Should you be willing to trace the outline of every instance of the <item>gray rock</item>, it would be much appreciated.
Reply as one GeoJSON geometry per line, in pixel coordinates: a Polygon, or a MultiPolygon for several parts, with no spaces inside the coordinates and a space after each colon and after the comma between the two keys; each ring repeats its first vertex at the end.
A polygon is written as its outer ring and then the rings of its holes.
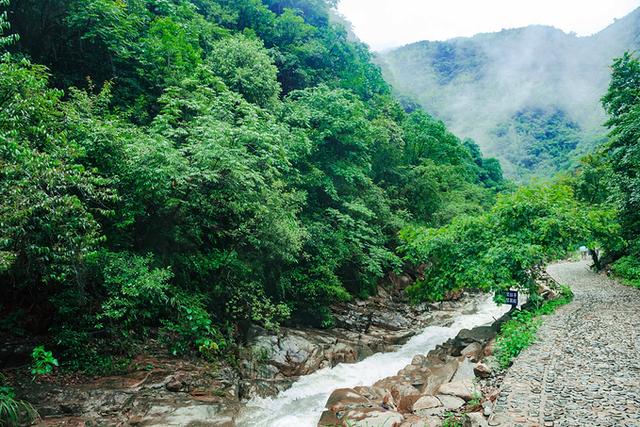
{"type": "Polygon", "coordinates": [[[448,410],[454,410],[458,409],[464,405],[465,401],[459,397],[448,395],[441,395],[437,395],[438,400],[442,403],[443,407],[448,410]]]}
{"type": "Polygon", "coordinates": [[[483,410],[483,414],[487,417],[491,416],[493,412],[493,404],[491,401],[487,400],[482,403],[483,410]]]}
{"type": "Polygon", "coordinates": [[[471,413],[467,414],[469,418],[470,422],[470,427],[488,427],[488,423],[484,416],[481,413],[477,412],[473,412],[475,413],[471,413]]]}
{"type": "Polygon", "coordinates": [[[376,409],[362,409],[364,410],[349,411],[346,418],[350,420],[350,426],[357,427],[398,427],[404,422],[404,417],[399,413],[392,411],[384,411],[376,409]]]}
{"type": "Polygon", "coordinates": [[[434,394],[444,384],[449,382],[457,370],[459,362],[454,358],[449,358],[444,364],[430,368],[428,374],[427,379],[421,390],[423,394],[434,394]]]}
{"type": "Polygon", "coordinates": [[[474,364],[468,358],[464,358],[460,364],[459,364],[455,374],[454,375],[451,380],[451,382],[472,382],[476,376],[474,372],[474,364]]]}
{"type": "Polygon", "coordinates": [[[412,411],[417,415],[421,416],[425,416],[433,414],[432,409],[437,408],[443,406],[442,402],[437,398],[433,396],[423,396],[416,400],[412,406],[412,411]]]}
{"type": "Polygon", "coordinates": [[[438,390],[439,394],[455,396],[467,401],[471,400],[474,396],[476,389],[473,383],[467,380],[445,383],[438,390]]]}
{"type": "Polygon", "coordinates": [[[474,362],[478,361],[483,350],[483,345],[478,342],[473,342],[466,347],[461,351],[461,355],[469,359],[474,362]]]}
{"type": "Polygon", "coordinates": [[[475,375],[476,376],[484,379],[490,377],[493,371],[492,370],[489,366],[483,363],[478,363],[473,367],[473,371],[475,375]]]}

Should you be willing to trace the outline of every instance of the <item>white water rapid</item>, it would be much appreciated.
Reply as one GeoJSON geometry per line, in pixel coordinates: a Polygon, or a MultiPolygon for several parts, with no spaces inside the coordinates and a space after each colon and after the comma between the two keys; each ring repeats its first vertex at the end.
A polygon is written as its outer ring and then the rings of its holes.
{"type": "Polygon", "coordinates": [[[459,331],[490,323],[504,314],[511,308],[507,305],[497,306],[489,296],[478,308],[474,314],[458,316],[450,327],[428,327],[394,352],[375,354],[357,363],[349,364],[339,364],[332,368],[326,368],[302,377],[289,388],[273,398],[256,398],[248,402],[238,421],[238,427],[316,427],[328,398],[335,389],[370,385],[383,378],[394,375],[411,362],[414,355],[427,353],[438,345],[457,335],[459,331]]]}

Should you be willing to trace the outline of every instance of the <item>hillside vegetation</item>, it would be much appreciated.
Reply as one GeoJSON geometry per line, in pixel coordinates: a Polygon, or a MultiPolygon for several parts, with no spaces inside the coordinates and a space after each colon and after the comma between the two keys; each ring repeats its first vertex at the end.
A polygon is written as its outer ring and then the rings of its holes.
{"type": "Polygon", "coordinates": [[[396,252],[398,230],[408,224],[440,226],[459,215],[478,213],[493,203],[496,193],[505,185],[498,161],[484,158],[475,144],[458,139],[439,121],[418,110],[407,114],[391,95],[391,91],[364,45],[350,41],[347,31],[330,20],[332,3],[321,0],[138,0],[52,1],[21,0],[12,2],[2,20],[2,59],[0,63],[0,338],[43,336],[65,366],[97,372],[112,367],[112,360],[136,353],[136,343],[158,337],[175,354],[196,351],[215,358],[244,337],[252,322],[272,329],[284,322],[331,327],[330,303],[371,294],[388,270],[402,268],[402,259],[396,252]]]}
{"type": "Polygon", "coordinates": [[[393,85],[399,95],[409,100],[413,99],[431,114],[443,120],[458,135],[474,139],[486,153],[499,158],[507,175],[523,182],[533,176],[549,177],[560,171],[577,165],[579,158],[589,152],[606,139],[605,113],[600,104],[600,98],[605,93],[610,77],[610,65],[614,58],[640,47],[640,9],[591,37],[578,37],[550,27],[534,26],[437,42],[419,42],[382,54],[380,59],[386,77],[393,85]]]}
{"type": "MultiPolygon", "coordinates": [[[[522,289],[537,301],[536,273],[547,263],[582,245],[605,249],[605,260],[594,258],[596,268],[613,261],[614,270],[631,283],[640,284],[640,181],[640,64],[630,53],[615,61],[604,104],[611,130],[609,139],[581,163],[578,172],[550,183],[516,187],[504,180],[499,161],[484,157],[474,141],[457,137],[441,122],[409,103],[398,103],[367,48],[356,42],[334,17],[333,3],[322,0],[58,0],[43,8],[40,0],[0,1],[8,10],[0,19],[0,344],[24,340],[34,345],[32,375],[47,375],[59,368],[100,374],[114,371],[151,342],[161,344],[174,355],[197,354],[215,360],[231,354],[246,339],[252,323],[276,331],[281,324],[332,327],[331,304],[373,294],[390,270],[410,272],[416,280],[406,291],[415,302],[440,300],[453,291],[468,289],[495,291],[498,301],[504,289],[522,289]]],[[[518,147],[492,147],[532,173],[566,167],[580,150],[586,150],[584,117],[600,116],[592,104],[568,97],[577,110],[560,105],[483,106],[487,114],[506,112],[512,120],[494,125],[497,137],[518,141],[518,147]]],[[[455,90],[466,79],[495,83],[484,75],[485,54],[464,50],[462,62],[444,46],[435,61],[440,85],[455,90]]],[[[468,105],[468,97],[449,103],[435,93],[426,98],[445,105],[468,105]]],[[[526,62],[508,69],[516,74],[533,66],[526,62]]],[[[502,35],[486,35],[498,51],[502,35]]],[[[487,125],[480,113],[467,124],[487,125]]],[[[2,384],[4,400],[13,400],[13,392],[2,384]]],[[[574,40],[554,31],[556,39],[574,40]]],[[[543,85],[529,74],[533,85],[543,85]]]]}

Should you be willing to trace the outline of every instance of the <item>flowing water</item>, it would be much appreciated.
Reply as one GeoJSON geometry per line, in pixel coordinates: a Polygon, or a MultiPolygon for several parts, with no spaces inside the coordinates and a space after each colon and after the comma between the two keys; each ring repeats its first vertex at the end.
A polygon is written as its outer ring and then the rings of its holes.
{"type": "Polygon", "coordinates": [[[474,314],[458,316],[450,327],[427,327],[394,352],[376,354],[357,363],[349,364],[339,364],[332,368],[326,368],[302,377],[287,390],[272,398],[256,398],[249,401],[238,421],[238,427],[316,427],[328,398],[335,389],[370,385],[383,378],[394,375],[411,362],[414,355],[427,353],[438,345],[457,335],[459,331],[490,323],[508,311],[511,307],[504,305],[499,307],[493,303],[492,298],[490,296],[478,306],[474,314]]]}

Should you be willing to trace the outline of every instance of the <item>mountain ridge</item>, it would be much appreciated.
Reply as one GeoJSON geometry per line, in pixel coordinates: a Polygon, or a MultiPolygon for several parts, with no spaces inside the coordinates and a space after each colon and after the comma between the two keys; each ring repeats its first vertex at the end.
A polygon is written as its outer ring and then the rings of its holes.
{"type": "Polygon", "coordinates": [[[414,101],[431,114],[442,120],[460,136],[474,139],[488,154],[499,158],[509,176],[522,181],[533,176],[550,176],[575,164],[576,159],[596,146],[607,133],[603,125],[606,119],[599,101],[609,82],[609,67],[614,58],[627,51],[640,47],[639,27],[640,12],[639,8],[599,32],[589,36],[578,36],[550,26],[536,25],[439,41],[420,41],[380,54],[379,61],[386,79],[391,82],[398,96],[414,101]],[[519,119],[534,114],[531,129],[519,119]],[[551,139],[544,135],[550,129],[551,139]]]}

